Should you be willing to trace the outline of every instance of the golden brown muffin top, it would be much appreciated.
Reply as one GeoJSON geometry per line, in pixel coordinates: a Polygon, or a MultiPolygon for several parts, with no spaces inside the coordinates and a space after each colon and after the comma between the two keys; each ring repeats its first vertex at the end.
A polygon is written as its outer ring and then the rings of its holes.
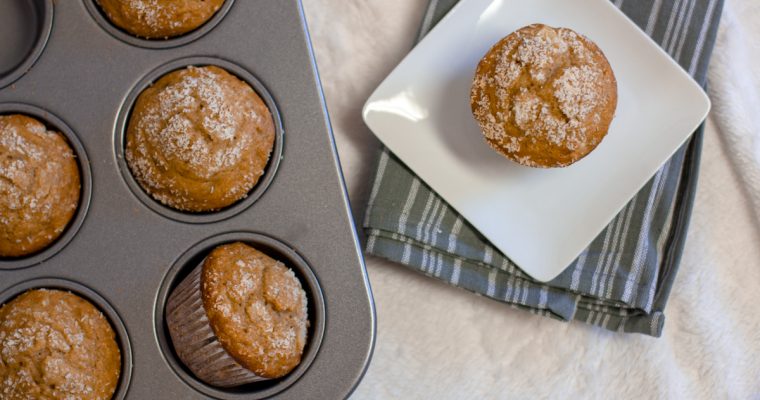
{"type": "Polygon", "coordinates": [[[617,105],[617,85],[611,67],[600,49],[585,37],[567,28],[553,28],[539,23],[519,29],[493,46],[479,63],[471,93],[472,110],[489,145],[510,159],[526,166],[539,167],[560,167],[572,164],[591,152],[606,135],[617,105]]]}
{"type": "Polygon", "coordinates": [[[261,377],[276,378],[286,375],[299,364],[307,338],[307,299],[300,282],[293,272],[282,263],[243,243],[234,243],[220,246],[213,250],[204,261],[201,282],[202,295],[205,309],[212,328],[223,348],[240,364],[261,377]]]}
{"type": "Polygon", "coordinates": [[[58,290],[36,289],[22,294],[0,308],[0,398],[5,400],[50,399],[110,399],[115,391],[120,374],[120,352],[115,340],[115,334],[106,318],[92,304],[76,295],[58,290]]]}
{"type": "Polygon", "coordinates": [[[195,67],[191,66],[165,75],[139,95],[129,120],[127,136],[126,158],[133,175],[144,190],[160,202],[179,210],[194,212],[207,212],[224,208],[245,197],[263,174],[274,145],[275,129],[272,114],[262,100],[249,85],[222,69],[214,66],[195,67]]]}
{"type": "Polygon", "coordinates": [[[163,39],[181,35],[196,29],[202,25],[214,15],[223,6],[224,0],[96,0],[109,19],[117,26],[136,36],[151,39],[163,39]]]}
{"type": "Polygon", "coordinates": [[[80,175],[73,151],[61,134],[47,129],[44,124],[33,118],[22,115],[0,115],[0,257],[18,257],[32,254],[46,247],[60,236],[75,213],[79,203],[80,193],[80,175]]]}

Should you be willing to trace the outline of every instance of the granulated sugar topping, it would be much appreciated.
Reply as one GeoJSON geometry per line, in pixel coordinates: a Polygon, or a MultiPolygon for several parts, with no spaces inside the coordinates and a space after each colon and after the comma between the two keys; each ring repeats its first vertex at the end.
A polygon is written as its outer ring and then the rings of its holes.
{"type": "Polygon", "coordinates": [[[563,74],[554,82],[554,96],[560,103],[560,107],[562,111],[569,120],[585,120],[592,111],[599,105],[599,101],[597,87],[597,82],[601,75],[600,71],[587,65],[584,65],[579,67],[575,66],[570,67],[564,70],[563,74]]]}
{"type": "MultiPolygon", "coordinates": [[[[188,165],[202,177],[209,178],[217,173],[238,163],[241,156],[241,150],[249,145],[251,140],[251,135],[235,135],[240,124],[232,112],[235,102],[220,84],[218,76],[211,70],[191,66],[178,82],[163,88],[157,93],[155,107],[146,109],[137,127],[139,132],[150,132],[150,141],[164,157],[176,159],[188,165]]],[[[249,110],[250,118],[257,119],[257,115],[249,110]]]]}
{"type": "Polygon", "coordinates": [[[155,28],[160,28],[164,24],[168,23],[171,27],[176,27],[181,25],[182,21],[174,16],[181,15],[177,11],[177,6],[174,1],[156,0],[122,0],[126,8],[134,10],[139,20],[148,26],[155,28]]]}

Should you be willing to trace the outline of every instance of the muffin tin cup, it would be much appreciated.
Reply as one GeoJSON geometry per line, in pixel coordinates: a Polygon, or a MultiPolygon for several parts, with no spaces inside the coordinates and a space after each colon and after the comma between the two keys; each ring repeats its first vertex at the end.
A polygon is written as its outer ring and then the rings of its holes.
{"type": "Polygon", "coordinates": [[[54,0],[2,0],[0,4],[0,36],[2,40],[3,52],[9,52],[10,62],[14,64],[8,69],[3,68],[0,72],[0,89],[12,84],[26,73],[32,67],[43,52],[51,33],[53,22],[54,0]],[[30,11],[33,15],[33,21],[21,22],[30,11]]]}
{"type": "Polygon", "coordinates": [[[234,0],[226,0],[220,9],[207,21],[202,25],[195,29],[185,34],[165,39],[152,39],[142,38],[132,34],[120,28],[113,24],[95,0],[83,0],[85,6],[93,18],[100,26],[104,30],[115,38],[134,46],[150,49],[168,49],[186,45],[204,36],[214,29],[224,18],[234,4],[234,0]]]}
{"type": "Polygon", "coordinates": [[[273,181],[283,155],[284,143],[284,132],[281,118],[276,102],[265,86],[254,75],[235,63],[215,57],[201,56],[196,56],[172,61],[157,68],[141,79],[129,94],[122,106],[116,127],[115,151],[121,172],[127,184],[140,201],[152,210],[166,217],[180,222],[193,223],[208,223],[217,222],[235,216],[249,207],[261,197],[273,181]],[[275,127],[275,137],[273,149],[263,175],[259,179],[255,186],[250,190],[246,197],[231,205],[218,211],[199,213],[186,212],[180,211],[163,204],[144,191],[133,175],[125,158],[126,139],[130,116],[135,103],[140,94],[153,83],[168,73],[188,67],[189,66],[217,66],[225,70],[248,84],[261,98],[267,106],[272,116],[275,127]]]}
{"type": "Polygon", "coordinates": [[[39,289],[55,289],[70,292],[79,296],[93,304],[107,319],[115,334],[120,353],[121,363],[121,369],[118,383],[112,399],[117,400],[122,400],[126,398],[132,375],[132,369],[133,363],[131,346],[127,330],[119,315],[107,300],[91,289],[81,284],[69,280],[54,278],[39,278],[26,281],[15,285],[0,292],[0,305],[4,305],[18,296],[30,290],[39,289]]]}
{"type": "Polygon", "coordinates": [[[164,279],[157,300],[155,315],[156,333],[167,363],[186,383],[205,395],[219,399],[263,399],[283,391],[298,380],[309,368],[317,356],[323,339],[325,328],[325,300],[317,278],[308,263],[292,247],[277,239],[260,233],[240,231],[221,234],[202,241],[184,253],[174,264],[164,279]],[[201,297],[200,280],[203,260],[215,247],[235,242],[243,242],[282,262],[295,273],[302,285],[308,300],[308,319],[310,323],[306,343],[300,364],[286,376],[276,379],[270,379],[259,377],[242,367],[226,353],[215,337],[206,316],[201,297]],[[176,323],[174,336],[170,326],[176,323]],[[177,348],[182,349],[182,355],[178,354],[177,348]]]}
{"type": "Polygon", "coordinates": [[[206,313],[203,302],[201,289],[202,261],[174,290],[168,300],[166,310],[166,320],[176,354],[189,369],[201,380],[210,385],[220,387],[233,387],[268,379],[258,376],[244,367],[228,354],[216,337],[206,313]]]}
{"type": "Polygon", "coordinates": [[[47,260],[63,249],[73,239],[84,222],[90,203],[92,195],[92,176],[90,168],[90,162],[84,147],[78,137],[68,125],[55,115],[38,107],[26,104],[16,103],[0,103],[0,115],[21,114],[35,118],[51,129],[61,133],[65,138],[75,155],[79,169],[81,186],[79,204],[76,212],[62,234],[47,247],[36,253],[27,256],[10,258],[0,258],[0,270],[25,268],[39,264],[47,260]]]}

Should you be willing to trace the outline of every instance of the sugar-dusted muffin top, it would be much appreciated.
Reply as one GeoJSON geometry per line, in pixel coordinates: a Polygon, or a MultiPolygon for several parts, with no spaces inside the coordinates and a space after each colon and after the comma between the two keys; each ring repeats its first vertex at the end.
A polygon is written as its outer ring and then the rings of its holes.
{"type": "Polygon", "coordinates": [[[223,4],[225,0],[96,0],[108,18],[118,27],[136,36],[151,39],[165,39],[184,34],[196,29],[213,17],[223,4]]]}
{"type": "Polygon", "coordinates": [[[29,255],[44,249],[61,235],[76,212],[80,197],[80,175],[75,156],[64,137],[60,133],[48,130],[42,122],[24,115],[0,115],[0,257],[17,257],[29,255]]]}
{"type": "Polygon", "coordinates": [[[521,164],[533,167],[563,167],[578,161],[595,149],[607,133],[617,107],[617,84],[612,70],[602,51],[589,39],[567,28],[553,28],[539,23],[517,30],[494,45],[479,63],[471,91],[471,104],[473,113],[489,145],[508,158],[521,164]]]}
{"type": "Polygon", "coordinates": [[[204,307],[212,328],[223,348],[239,363],[259,376],[269,378],[276,378],[286,375],[299,364],[307,339],[308,316],[306,295],[295,273],[282,263],[243,243],[235,243],[220,246],[213,250],[205,260],[202,269],[201,288],[204,307]]]}
{"type": "Polygon", "coordinates": [[[129,120],[126,141],[126,159],[133,175],[144,190],[157,200],[178,210],[194,212],[208,212],[218,210],[233,204],[246,196],[263,174],[274,146],[275,128],[272,114],[263,101],[249,85],[221,68],[213,66],[195,67],[191,66],[165,75],[139,95],[129,120]]]}
{"type": "Polygon", "coordinates": [[[112,397],[118,382],[121,367],[120,354],[112,327],[100,311],[87,301],[74,294],[58,290],[36,289],[22,294],[0,308],[0,398],[5,400],[58,399],[104,400],[112,397]]]}

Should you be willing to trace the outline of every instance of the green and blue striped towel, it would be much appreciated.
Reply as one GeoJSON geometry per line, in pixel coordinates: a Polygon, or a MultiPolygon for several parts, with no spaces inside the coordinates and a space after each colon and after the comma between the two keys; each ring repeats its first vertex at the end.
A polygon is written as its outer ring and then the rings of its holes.
{"type": "MultiPolygon", "coordinates": [[[[702,132],[702,127],[654,176],[590,245],[559,277],[545,284],[533,280],[513,264],[386,149],[381,154],[364,224],[367,235],[367,253],[395,261],[448,283],[534,313],[567,321],[578,320],[612,330],[660,336],[663,328],[665,306],[678,268],[692,206],[701,148],[702,132]]],[[[704,84],[724,0],[613,0],[616,4],[699,82],[704,84]]],[[[421,37],[460,0],[432,0],[421,30],[421,37]]]]}

